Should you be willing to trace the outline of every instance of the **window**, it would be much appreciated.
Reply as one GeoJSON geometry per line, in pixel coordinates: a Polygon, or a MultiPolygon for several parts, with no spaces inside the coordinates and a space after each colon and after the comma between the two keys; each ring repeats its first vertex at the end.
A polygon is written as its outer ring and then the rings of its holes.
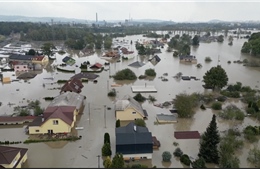
{"type": "Polygon", "coordinates": [[[136,114],[136,112],[132,112],[132,114],[136,114]]]}
{"type": "Polygon", "coordinates": [[[39,130],[35,130],[35,132],[39,132],[39,130]]]}
{"type": "Polygon", "coordinates": [[[58,120],[53,120],[53,125],[58,125],[58,120]]]}

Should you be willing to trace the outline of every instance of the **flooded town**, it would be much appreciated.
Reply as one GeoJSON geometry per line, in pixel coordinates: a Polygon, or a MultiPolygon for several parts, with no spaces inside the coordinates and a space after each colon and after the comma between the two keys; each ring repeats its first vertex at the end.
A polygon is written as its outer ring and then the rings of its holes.
{"type": "MultiPolygon", "coordinates": [[[[86,27],[82,24],[70,26],[53,21],[46,26],[49,33],[44,33],[44,28],[37,33],[37,25],[26,33],[21,30],[0,36],[0,65],[1,69],[0,102],[0,168],[162,168],[260,168],[260,97],[260,57],[259,46],[253,47],[260,39],[259,24],[247,26],[234,23],[216,24],[219,28],[197,24],[193,26],[171,24],[155,26],[137,26],[130,20],[110,26],[96,21],[86,27]],[[59,32],[64,29],[64,39],[59,38],[59,32]],[[101,45],[97,42],[101,38],[101,45]]],[[[4,26],[8,27],[8,22],[0,22],[0,35],[4,33],[4,26]]]]}

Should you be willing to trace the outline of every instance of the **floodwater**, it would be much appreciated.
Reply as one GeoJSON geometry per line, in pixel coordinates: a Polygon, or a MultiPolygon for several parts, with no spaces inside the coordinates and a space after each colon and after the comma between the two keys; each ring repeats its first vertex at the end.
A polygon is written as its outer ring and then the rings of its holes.
{"type": "MultiPolygon", "coordinates": [[[[114,101],[121,98],[128,93],[131,97],[135,95],[131,90],[131,85],[154,85],[158,91],[157,93],[146,93],[141,95],[148,97],[150,94],[156,98],[158,103],[162,103],[166,101],[171,101],[177,94],[185,92],[190,93],[194,92],[207,93],[212,91],[203,89],[201,81],[206,71],[215,66],[219,63],[226,71],[229,78],[229,83],[235,83],[238,81],[245,85],[258,89],[260,68],[254,68],[246,67],[241,64],[232,63],[236,60],[255,59],[250,56],[241,54],[240,51],[245,39],[238,39],[234,38],[233,47],[228,45],[227,39],[222,43],[213,42],[211,43],[200,43],[200,47],[191,47],[191,54],[197,56],[198,62],[202,64],[203,68],[197,68],[195,64],[185,64],[179,63],[179,59],[174,57],[166,51],[167,47],[161,49],[162,53],[156,54],[162,59],[158,64],[154,65],[148,61],[149,57],[137,56],[137,51],[135,58],[118,62],[114,62],[107,66],[111,70],[98,73],[98,83],[89,82],[85,84],[81,94],[86,95],[85,108],[83,114],[77,118],[76,126],[84,127],[84,129],[73,132],[83,138],[75,142],[65,142],[18,144],[14,146],[29,148],[28,159],[23,167],[58,167],[62,168],[73,167],[98,167],[98,155],[101,155],[101,149],[103,145],[104,132],[108,132],[110,136],[112,152],[112,157],[115,153],[115,122],[114,101]],[[137,76],[144,74],[145,70],[152,67],[157,72],[157,76],[152,80],[146,80],[126,81],[121,82],[115,81],[108,76],[127,67],[134,71],[137,76]],[[188,81],[177,80],[172,77],[179,71],[188,76],[195,76],[201,80],[197,81],[192,80],[188,81]],[[115,99],[107,97],[108,91],[112,89],[110,85],[116,83],[124,84],[122,87],[116,87],[117,95],[115,99]],[[136,68],[126,66],[137,60],[145,63],[144,67],[136,68]],[[212,62],[205,64],[204,59],[208,56],[212,57],[212,62]],[[169,80],[165,82],[159,78],[165,73],[169,76],[163,76],[169,80]],[[110,110],[105,109],[105,106],[110,107],[110,110]],[[226,63],[230,60],[231,64],[226,63]]],[[[34,78],[24,82],[23,80],[9,84],[3,84],[0,86],[2,106],[0,108],[0,115],[12,115],[14,106],[9,106],[8,103],[14,103],[17,105],[25,105],[28,100],[32,100],[39,99],[43,108],[47,107],[50,102],[43,100],[43,97],[51,97],[59,95],[59,90],[49,90],[62,86],[55,83],[58,80],[67,80],[75,74],[73,73],[63,73],[52,68],[52,65],[56,65],[62,63],[62,59],[68,55],[76,59],[76,65],[80,65],[83,61],[90,61],[91,65],[97,62],[104,64],[106,61],[100,58],[102,52],[95,53],[94,55],[81,57],[78,52],[69,52],[64,55],[56,54],[56,60],[49,63],[43,71],[34,78]],[[43,79],[54,76],[54,80],[49,80],[43,79]]],[[[174,136],[174,131],[193,130],[197,130],[202,134],[210,122],[213,114],[218,114],[210,109],[202,110],[198,109],[191,119],[178,119],[178,122],[173,124],[155,125],[156,118],[156,114],[161,113],[171,113],[166,109],[162,109],[154,106],[147,101],[142,104],[143,108],[147,110],[149,116],[146,122],[148,128],[152,133],[161,143],[160,149],[154,151],[152,160],[140,161],[140,162],[149,166],[166,167],[187,167],[180,163],[178,158],[173,157],[170,163],[166,163],[162,162],[162,156],[163,151],[170,151],[172,154],[176,148],[172,142],[177,142],[184,153],[189,155],[192,159],[196,159],[199,149],[199,139],[177,140],[174,136]]],[[[7,140],[12,141],[23,141],[28,138],[24,131],[25,126],[0,126],[1,141],[7,140]]],[[[232,121],[228,121],[217,118],[217,122],[220,133],[232,127],[236,127],[241,131],[246,125],[259,125],[259,122],[247,116],[243,122],[232,121]]],[[[246,159],[249,151],[254,145],[245,142],[244,147],[236,153],[240,160],[240,167],[255,167],[248,163],[246,159]]],[[[116,38],[120,41],[123,39],[134,42],[138,39],[149,39],[138,35],[122,38],[116,38]]],[[[227,101],[224,106],[230,103],[234,104],[243,109],[243,103],[238,100],[227,101]]],[[[12,72],[3,72],[4,76],[10,76],[15,79],[12,72]]],[[[127,48],[135,50],[134,43],[127,48]]],[[[100,166],[103,167],[102,162],[100,158],[100,166]]],[[[215,167],[214,165],[208,164],[209,167],[215,167]]],[[[77,69],[76,74],[80,71],[77,69]]],[[[259,142],[254,144],[259,145],[259,142]]]]}

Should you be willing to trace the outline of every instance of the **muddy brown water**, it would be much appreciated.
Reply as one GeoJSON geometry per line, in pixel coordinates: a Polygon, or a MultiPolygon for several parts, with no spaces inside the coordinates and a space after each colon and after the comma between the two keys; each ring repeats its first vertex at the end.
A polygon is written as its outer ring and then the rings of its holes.
{"type": "MultiPolygon", "coordinates": [[[[225,69],[229,78],[229,83],[235,83],[238,81],[253,88],[258,89],[260,68],[252,68],[233,63],[234,60],[255,59],[255,58],[239,53],[245,39],[234,39],[232,47],[228,45],[227,39],[222,43],[213,42],[211,43],[200,43],[200,47],[191,47],[191,54],[195,55],[203,67],[198,69],[195,64],[180,64],[178,58],[174,58],[171,53],[166,52],[167,47],[161,49],[162,53],[156,54],[162,59],[158,64],[154,65],[149,62],[147,57],[138,56],[136,51],[136,58],[113,63],[109,66],[105,67],[111,69],[98,74],[98,83],[94,84],[93,82],[83,83],[84,87],[81,94],[86,95],[84,114],[77,118],[77,125],[85,129],[74,132],[83,138],[75,142],[64,142],[20,144],[14,146],[29,148],[28,159],[24,167],[98,167],[98,155],[101,155],[101,149],[105,132],[110,133],[112,153],[115,154],[115,124],[114,101],[121,98],[128,93],[131,97],[135,95],[131,90],[131,85],[154,85],[158,91],[157,93],[144,93],[145,98],[151,95],[156,97],[158,104],[167,101],[171,101],[177,94],[185,92],[190,93],[194,92],[207,93],[212,91],[206,90],[202,87],[202,78],[206,71],[219,64],[225,69]],[[154,68],[158,75],[152,80],[123,81],[119,82],[109,78],[109,75],[127,67],[134,71],[138,76],[144,74],[144,71],[149,68],[154,68]],[[185,81],[173,79],[173,76],[179,71],[188,76],[195,76],[200,79],[199,81],[185,81]],[[108,91],[112,89],[110,85],[117,83],[123,84],[123,87],[116,87],[117,94],[116,98],[111,98],[107,97],[108,91]],[[138,68],[129,67],[128,65],[137,60],[145,63],[145,66],[138,68]],[[164,73],[168,73],[167,82],[163,82],[160,78],[164,73]],[[208,56],[212,57],[212,62],[205,64],[204,59],[208,56]],[[112,109],[104,111],[104,105],[112,109]],[[226,63],[230,60],[231,64],[226,63]]],[[[170,151],[172,154],[175,149],[173,142],[177,142],[184,153],[188,154],[192,159],[196,159],[199,149],[199,140],[195,139],[179,140],[174,137],[174,131],[191,130],[198,130],[201,134],[205,131],[213,115],[218,113],[210,109],[202,110],[198,109],[191,119],[178,119],[178,122],[173,124],[155,125],[156,118],[156,114],[161,113],[171,113],[166,109],[162,109],[154,106],[147,101],[142,104],[143,108],[147,110],[149,116],[146,122],[148,128],[152,133],[161,143],[160,149],[154,151],[152,160],[141,161],[139,162],[149,166],[166,167],[187,167],[180,163],[178,158],[172,158],[171,163],[166,163],[162,162],[162,156],[163,151],[170,151]]],[[[56,60],[51,63],[39,74],[36,77],[25,82],[23,80],[9,84],[0,84],[2,106],[0,108],[0,115],[12,115],[14,106],[9,106],[8,103],[14,103],[17,105],[26,105],[26,100],[32,100],[39,99],[43,108],[47,107],[49,102],[42,99],[44,97],[50,97],[59,95],[59,90],[47,90],[53,88],[61,87],[63,84],[54,84],[58,80],[66,80],[73,76],[73,73],[63,73],[52,68],[52,65],[62,63],[62,59],[66,56],[71,56],[76,59],[76,65],[80,65],[83,61],[90,61],[91,65],[96,62],[105,63],[105,60],[100,58],[102,52],[89,56],[79,56],[79,52],[71,52],[64,55],[56,54],[56,60]],[[43,79],[53,76],[55,80],[49,80],[43,79]],[[46,83],[44,88],[42,83],[46,83]]],[[[18,126],[0,126],[0,135],[1,141],[22,141],[28,138],[24,131],[25,125],[18,126]]],[[[217,118],[218,129],[221,133],[231,127],[236,127],[241,130],[248,125],[259,125],[258,121],[247,116],[243,122],[232,121],[228,121],[217,118]]],[[[255,167],[248,163],[246,159],[250,148],[260,143],[250,144],[246,142],[244,147],[236,153],[240,160],[240,167],[255,167]]],[[[146,39],[140,35],[117,38],[119,40],[126,39],[134,42],[138,39],[146,39]]],[[[228,100],[225,105],[232,103],[243,109],[243,103],[238,100],[228,100]]],[[[4,76],[10,76],[15,79],[12,72],[4,72],[4,76]]],[[[134,45],[126,47],[135,50],[134,45]]],[[[217,167],[214,165],[208,164],[209,167],[217,167]]],[[[101,159],[100,166],[103,167],[101,159]]],[[[76,73],[80,70],[77,68],[76,73]]]]}

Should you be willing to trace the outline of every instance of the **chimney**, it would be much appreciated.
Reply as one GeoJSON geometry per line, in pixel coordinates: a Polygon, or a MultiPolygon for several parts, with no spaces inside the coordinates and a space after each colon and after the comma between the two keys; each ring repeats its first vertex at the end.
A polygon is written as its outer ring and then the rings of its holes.
{"type": "Polygon", "coordinates": [[[134,130],[136,133],[136,125],[134,125],[134,130]]]}

